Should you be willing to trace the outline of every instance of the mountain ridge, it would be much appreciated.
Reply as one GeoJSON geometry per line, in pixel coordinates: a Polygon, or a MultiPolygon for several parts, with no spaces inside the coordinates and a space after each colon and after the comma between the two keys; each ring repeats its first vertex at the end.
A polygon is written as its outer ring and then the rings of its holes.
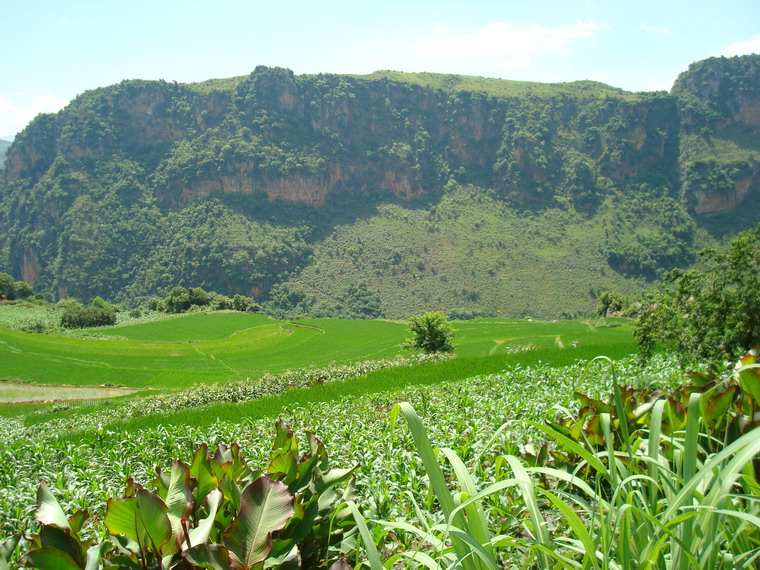
{"type": "MultiPolygon", "coordinates": [[[[436,307],[503,315],[589,313],[600,286],[638,292],[668,268],[690,264],[698,247],[712,244],[758,221],[748,208],[760,197],[760,85],[758,56],[700,61],[679,77],[671,93],[631,93],[599,83],[584,81],[552,85],[454,75],[382,71],[365,76],[326,74],[298,76],[286,69],[259,67],[248,76],[186,84],[132,80],[84,93],[58,114],[38,116],[14,141],[3,176],[0,216],[0,266],[55,296],[103,296],[141,299],[178,283],[256,295],[276,311],[358,316],[405,316],[425,300],[436,307]],[[537,263],[548,273],[563,256],[575,267],[588,267],[581,283],[553,285],[555,293],[541,293],[534,278],[507,279],[526,272],[508,262],[490,237],[483,256],[468,273],[473,286],[452,285],[466,278],[441,256],[426,261],[433,270],[384,273],[382,260],[362,260],[351,226],[363,220],[392,232],[418,235],[428,249],[474,250],[475,236],[452,221],[440,225],[446,244],[422,237],[417,211],[435,219],[438,205],[463,198],[480,201],[499,218],[477,221],[477,212],[463,206],[474,226],[511,228],[521,217],[537,224],[535,248],[541,250],[540,220],[567,217],[576,241],[586,223],[598,243],[575,250],[570,237],[555,237],[557,254],[537,263]],[[408,212],[416,227],[388,223],[386,206],[408,212]],[[565,306],[545,300],[560,291],[569,296],[565,306]],[[355,243],[343,251],[329,245],[348,237],[355,243]],[[412,279],[427,292],[405,294],[412,279]],[[533,289],[531,294],[509,295],[523,286],[533,289]],[[722,216],[738,218],[726,223],[711,223],[722,216]],[[439,278],[451,270],[449,285],[439,278]]],[[[530,257],[512,237],[517,260],[530,257]]],[[[380,249],[372,255],[396,255],[380,249]]]]}

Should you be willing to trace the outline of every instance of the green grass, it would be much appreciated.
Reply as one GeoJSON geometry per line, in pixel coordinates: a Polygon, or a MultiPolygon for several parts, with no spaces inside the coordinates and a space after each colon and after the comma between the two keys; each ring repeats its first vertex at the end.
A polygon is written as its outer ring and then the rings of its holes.
{"type": "Polygon", "coordinates": [[[274,321],[267,316],[259,314],[235,313],[215,312],[217,313],[197,313],[166,320],[156,321],[149,323],[110,327],[97,329],[99,335],[122,337],[130,340],[141,341],[174,341],[217,340],[229,337],[237,332],[253,327],[270,324],[274,321]]]}
{"type": "Polygon", "coordinates": [[[593,322],[572,320],[553,322],[495,318],[453,323],[456,331],[455,344],[457,354],[464,356],[482,356],[527,350],[577,347],[589,344],[598,344],[601,336],[605,336],[605,342],[611,345],[618,343],[628,344],[631,339],[631,323],[624,319],[609,319],[593,322]]]}
{"type": "Polygon", "coordinates": [[[0,327],[16,328],[16,329],[38,323],[45,327],[54,327],[59,323],[62,311],[50,306],[40,305],[24,302],[14,301],[12,302],[0,302],[0,327]]]}
{"type": "MultiPolygon", "coordinates": [[[[238,443],[253,468],[267,464],[273,423],[280,416],[301,434],[308,428],[324,441],[333,465],[340,467],[358,466],[359,505],[367,518],[397,519],[415,511],[405,490],[427,496],[428,482],[410,460],[410,441],[405,429],[389,430],[389,414],[394,403],[409,400],[422,415],[433,442],[444,442],[457,450],[472,450],[467,461],[493,437],[497,428],[507,420],[539,419],[552,404],[571,402],[573,389],[599,397],[610,389],[607,367],[593,366],[590,374],[583,373],[584,367],[558,368],[561,364],[588,355],[629,353],[632,345],[614,347],[601,345],[562,350],[557,348],[481,358],[462,357],[438,366],[427,365],[408,367],[396,374],[374,374],[343,384],[316,386],[312,389],[291,391],[280,398],[280,407],[270,406],[276,415],[267,415],[259,402],[216,408],[217,416],[195,421],[203,410],[174,415],[143,430],[138,422],[124,424],[126,431],[99,421],[99,405],[92,406],[92,419],[84,417],[91,430],[76,437],[61,438],[54,416],[50,424],[23,428],[15,421],[0,419],[4,434],[0,448],[4,454],[0,469],[0,523],[4,537],[18,528],[34,529],[34,494],[41,478],[47,480],[68,514],[85,507],[101,515],[106,499],[121,492],[128,476],[145,485],[155,476],[155,466],[168,466],[175,458],[188,462],[200,442],[238,443]],[[533,366],[539,359],[552,364],[533,366]],[[499,370],[520,362],[505,373],[499,370]],[[442,381],[456,376],[467,380],[442,381]]],[[[503,450],[503,446],[525,442],[527,435],[518,420],[512,429],[501,434],[497,448],[490,441],[488,457],[503,450]]],[[[625,380],[634,384],[670,381],[655,370],[655,378],[647,374],[629,374],[625,380]]]]}
{"type": "MultiPolygon", "coordinates": [[[[619,88],[595,81],[585,80],[563,83],[543,83],[474,76],[425,72],[412,73],[388,70],[381,70],[365,75],[355,75],[347,74],[343,76],[369,81],[385,79],[396,82],[413,84],[428,89],[438,89],[452,93],[464,91],[484,93],[495,97],[514,97],[524,95],[554,96],[565,95],[600,97],[607,95],[625,96],[632,98],[636,96],[619,88]]],[[[245,75],[228,78],[218,78],[190,84],[192,89],[202,94],[206,94],[216,91],[232,91],[250,76],[245,75]]]]}
{"type": "Polygon", "coordinates": [[[13,403],[27,403],[36,401],[55,400],[89,400],[122,396],[127,392],[125,388],[105,387],[57,386],[46,386],[42,387],[38,385],[8,382],[0,382],[0,402],[13,403]]]}
{"type": "MultiPolygon", "coordinates": [[[[407,334],[407,325],[401,322],[328,319],[305,319],[289,323],[271,320],[264,315],[228,314],[194,314],[163,321],[97,330],[99,336],[112,334],[135,340],[113,340],[78,338],[23,333],[0,328],[1,379],[50,385],[55,384],[88,385],[113,384],[136,388],[181,389],[200,382],[213,383],[232,378],[251,378],[288,369],[324,366],[328,364],[391,358],[402,352],[400,345],[407,334]]],[[[481,356],[518,351],[526,347],[539,348],[570,347],[598,342],[602,338],[615,342],[631,338],[631,327],[627,324],[598,331],[592,325],[571,321],[547,323],[505,319],[480,319],[455,323],[455,351],[460,356],[481,356]]]]}
{"type": "Polygon", "coordinates": [[[634,295],[653,285],[640,278],[629,278],[610,269],[604,249],[606,225],[599,219],[576,214],[565,208],[549,208],[539,213],[515,212],[495,198],[461,189],[445,196],[430,210],[388,205],[379,207],[374,215],[358,220],[353,225],[338,226],[332,236],[315,247],[314,260],[286,283],[311,294],[317,301],[310,310],[314,316],[340,315],[350,295],[350,284],[365,282],[368,290],[377,293],[384,314],[392,319],[400,319],[429,310],[448,312],[459,310],[482,316],[505,315],[551,320],[562,314],[569,316],[594,314],[597,296],[606,290],[634,295]]]}
{"type": "MultiPolygon", "coordinates": [[[[622,358],[635,352],[635,344],[630,336],[626,338],[598,338],[581,346],[564,348],[553,346],[510,354],[502,353],[485,356],[464,356],[439,362],[432,362],[377,371],[355,379],[290,390],[282,394],[236,403],[219,403],[172,413],[139,417],[111,425],[108,429],[130,431],[170,425],[203,427],[212,425],[220,419],[233,418],[249,421],[277,415],[284,409],[296,406],[303,406],[402,390],[411,387],[421,387],[483,375],[498,373],[515,366],[533,366],[541,364],[559,367],[569,365],[581,360],[589,360],[602,354],[614,359],[622,358]]],[[[67,436],[76,440],[82,435],[67,436]]]]}
{"type": "Polygon", "coordinates": [[[498,97],[513,97],[525,95],[552,96],[567,95],[597,97],[608,95],[620,95],[635,96],[621,89],[602,83],[588,80],[563,83],[543,83],[511,80],[452,74],[445,74],[425,72],[413,73],[384,70],[355,78],[373,80],[384,79],[404,83],[410,83],[428,89],[437,89],[454,93],[464,91],[479,92],[498,97]]]}

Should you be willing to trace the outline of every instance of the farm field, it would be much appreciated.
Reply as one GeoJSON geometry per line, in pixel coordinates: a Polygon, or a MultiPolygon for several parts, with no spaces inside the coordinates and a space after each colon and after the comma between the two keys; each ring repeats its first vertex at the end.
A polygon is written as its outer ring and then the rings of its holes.
{"type": "MultiPolygon", "coordinates": [[[[402,322],[323,319],[277,321],[262,315],[235,313],[199,313],[160,321],[83,331],[98,337],[88,338],[24,333],[0,327],[0,380],[48,385],[114,385],[141,389],[178,390],[200,383],[212,384],[234,379],[257,378],[266,373],[274,373],[289,369],[308,368],[359,361],[384,359],[412,352],[399,348],[407,333],[407,326],[402,322]]],[[[537,349],[597,346],[624,344],[635,350],[630,325],[623,320],[600,323],[565,321],[553,323],[504,319],[480,319],[455,323],[455,353],[461,357],[477,357],[537,349]]]]}
{"type": "MultiPolygon", "coordinates": [[[[567,366],[566,362],[584,354],[576,349],[561,350],[557,348],[519,352],[498,363],[510,369],[488,374],[488,363],[496,363],[498,356],[460,358],[375,372],[358,378],[302,389],[265,402],[253,401],[205,406],[175,414],[156,413],[131,422],[112,423],[97,410],[78,419],[84,430],[71,437],[59,433],[54,415],[44,416],[52,425],[36,424],[24,429],[14,418],[0,418],[6,440],[0,444],[8,459],[0,469],[0,532],[2,536],[33,525],[36,487],[45,478],[67,514],[83,507],[102,516],[106,498],[119,495],[128,476],[145,485],[153,478],[155,466],[167,467],[175,458],[189,463],[199,442],[237,444],[253,469],[265,466],[272,440],[274,420],[281,417],[299,433],[308,428],[324,441],[334,468],[356,467],[356,481],[362,512],[368,519],[405,520],[415,513],[414,501],[425,495],[427,487],[422,469],[415,466],[412,437],[404,425],[389,430],[389,414],[395,402],[410,401],[424,418],[435,445],[450,445],[469,462],[487,449],[488,454],[510,452],[536,435],[524,421],[540,419],[553,404],[570,405],[574,389],[600,397],[609,391],[612,379],[609,366],[602,362],[587,369],[586,362],[567,366]],[[508,431],[498,432],[499,425],[514,422],[508,431]],[[553,364],[539,363],[549,358],[553,364]]],[[[681,374],[670,362],[658,360],[644,370],[629,359],[618,364],[617,371],[631,384],[663,387],[675,384],[681,374]]],[[[432,524],[434,517],[421,524],[432,524]]]]}
{"type": "MultiPolygon", "coordinates": [[[[533,451],[543,436],[539,427],[557,405],[578,410],[575,391],[596,399],[608,397],[615,382],[646,390],[670,390],[682,381],[682,371],[674,359],[658,355],[644,365],[636,361],[630,323],[624,320],[542,322],[505,319],[483,319],[455,323],[455,358],[413,358],[399,347],[407,326],[398,322],[325,319],[274,321],[262,316],[233,314],[199,315],[84,332],[97,338],[33,335],[2,329],[3,355],[45,356],[46,366],[78,364],[128,374],[139,360],[150,359],[167,378],[171,373],[184,380],[172,388],[116,398],[100,403],[8,404],[0,408],[19,413],[0,413],[0,451],[5,459],[0,468],[0,539],[35,526],[37,488],[42,479],[67,515],[85,507],[92,516],[81,536],[93,541],[102,521],[130,478],[140,485],[157,485],[156,468],[164,472],[176,458],[190,466],[200,445],[240,445],[240,455],[253,470],[270,469],[273,426],[280,418],[293,427],[301,439],[307,429],[323,440],[333,469],[354,475],[347,489],[371,531],[362,536],[358,549],[353,538],[323,555],[334,559],[345,551],[356,568],[369,566],[373,548],[392,561],[401,556],[416,556],[417,537],[444,520],[431,501],[430,459],[408,414],[418,412],[433,446],[441,447],[462,485],[497,486],[504,491],[484,497],[478,507],[494,536],[517,537],[500,543],[491,567],[544,568],[547,562],[526,535],[525,508],[534,499],[506,490],[512,476],[527,477],[533,451]],[[208,370],[197,372],[192,363],[206,362],[208,370]],[[227,380],[210,386],[209,377],[227,380]],[[251,378],[241,378],[240,371],[250,371],[251,378]],[[603,353],[613,360],[594,359],[603,353]]],[[[541,539],[562,556],[570,555],[565,536],[581,527],[566,524],[548,504],[530,515],[545,517],[555,530],[541,539]]],[[[451,555],[425,546],[419,555],[428,557],[427,568],[442,568],[451,562],[451,555]]],[[[754,550],[738,542],[731,555],[741,563],[751,562],[754,550]]],[[[752,538],[752,532],[736,524],[725,535],[752,538]]],[[[646,547],[652,540],[631,533],[630,542],[646,547]]],[[[449,539],[437,530],[429,540],[449,539]]],[[[46,389],[69,389],[51,382],[46,389]]],[[[609,552],[609,560],[618,559],[618,552],[609,552]]],[[[661,491],[652,485],[647,495],[661,491]]],[[[371,567],[395,568],[391,563],[371,567]]],[[[629,547],[619,547],[625,558],[629,547]]],[[[709,469],[698,472],[706,479],[709,469]]]]}

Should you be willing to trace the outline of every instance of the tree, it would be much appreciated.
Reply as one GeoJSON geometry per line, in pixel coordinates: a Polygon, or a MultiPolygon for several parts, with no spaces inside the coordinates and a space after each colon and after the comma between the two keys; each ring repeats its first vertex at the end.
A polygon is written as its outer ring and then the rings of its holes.
{"type": "Polygon", "coordinates": [[[428,354],[440,352],[452,352],[454,347],[451,342],[454,333],[453,328],[446,318],[446,316],[439,312],[426,312],[423,314],[410,317],[410,331],[413,336],[405,341],[403,345],[406,348],[412,348],[422,350],[428,354]]]}
{"type": "Polygon", "coordinates": [[[236,293],[232,300],[232,309],[236,311],[245,312],[255,313],[260,311],[260,306],[250,297],[244,296],[236,293]]]}
{"type": "Polygon", "coordinates": [[[0,272],[0,296],[4,296],[7,300],[24,299],[34,294],[34,291],[31,285],[24,281],[14,281],[13,277],[6,273],[0,272]]]}
{"type": "Polygon", "coordinates": [[[188,310],[192,304],[192,301],[190,291],[184,287],[180,286],[176,286],[168,293],[164,300],[164,305],[167,313],[182,313],[188,310]]]}
{"type": "Polygon", "coordinates": [[[14,280],[12,276],[6,273],[0,272],[0,295],[6,298],[11,300],[15,298],[15,291],[14,280]]]}
{"type": "Polygon", "coordinates": [[[640,352],[645,357],[652,353],[658,343],[666,350],[676,352],[684,360],[707,360],[717,362],[736,356],[760,343],[760,224],[756,229],[740,234],[724,251],[706,250],[700,253],[702,266],[687,270],[674,270],[665,277],[662,289],[649,297],[645,303],[634,333],[639,344],[640,352]]]}
{"type": "Polygon", "coordinates": [[[116,323],[116,316],[115,312],[96,305],[92,305],[85,307],[78,303],[72,303],[66,307],[61,318],[61,326],[65,328],[86,328],[102,326],[109,326],[116,323]]]}
{"type": "Polygon", "coordinates": [[[31,285],[25,281],[20,280],[15,282],[14,285],[16,296],[18,298],[25,299],[35,294],[31,285]]]}

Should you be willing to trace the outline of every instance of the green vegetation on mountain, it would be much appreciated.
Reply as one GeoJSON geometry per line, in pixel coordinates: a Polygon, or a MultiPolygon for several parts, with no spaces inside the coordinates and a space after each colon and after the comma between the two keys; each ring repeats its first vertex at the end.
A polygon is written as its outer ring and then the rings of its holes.
{"type": "Polygon", "coordinates": [[[133,80],[83,93],[58,114],[38,116],[13,142],[0,184],[0,267],[52,298],[102,296],[129,307],[169,293],[176,285],[251,297],[277,316],[401,317],[431,309],[457,314],[556,317],[594,313],[601,291],[638,294],[669,270],[695,262],[695,252],[756,224],[760,189],[760,56],[699,61],[680,77],[671,93],[630,93],[594,82],[543,84],[426,73],[378,72],[367,76],[294,74],[286,69],[260,67],[247,76],[188,84],[133,80]]]}

